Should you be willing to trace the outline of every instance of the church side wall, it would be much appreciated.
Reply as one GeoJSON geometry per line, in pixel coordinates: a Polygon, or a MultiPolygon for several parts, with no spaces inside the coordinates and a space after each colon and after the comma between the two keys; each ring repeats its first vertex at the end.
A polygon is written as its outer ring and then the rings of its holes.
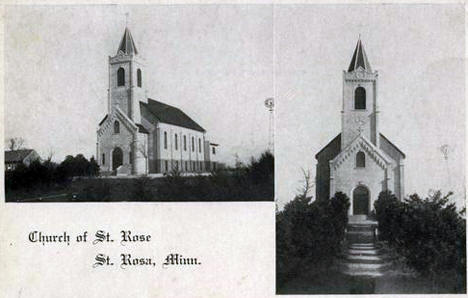
{"type": "Polygon", "coordinates": [[[351,206],[350,204],[349,214],[353,215],[353,192],[355,188],[361,184],[367,187],[370,193],[370,203],[369,210],[374,210],[374,203],[377,199],[380,192],[386,188],[386,179],[385,170],[380,167],[367,153],[363,151],[365,155],[365,168],[356,168],[355,163],[355,153],[350,155],[335,171],[335,191],[338,192],[340,191],[346,194],[350,199],[351,206]]]}
{"type": "Polygon", "coordinates": [[[403,157],[400,152],[393,147],[393,145],[388,142],[385,138],[381,137],[380,140],[380,148],[389,156],[395,161],[395,166],[393,170],[394,176],[393,185],[394,183],[394,193],[398,198],[403,199],[402,197],[404,194],[402,193],[401,178],[402,173],[400,173],[401,168],[400,166],[403,162],[403,157]]]}
{"type": "Polygon", "coordinates": [[[158,123],[159,136],[158,136],[157,140],[159,144],[159,150],[158,159],[153,161],[156,168],[159,164],[159,171],[165,173],[177,168],[179,171],[186,172],[201,172],[206,171],[205,166],[205,133],[178,126],[165,123],[158,123]],[[165,148],[165,132],[167,135],[167,148],[165,148]],[[192,136],[194,141],[194,146],[192,151],[192,136]],[[186,145],[184,148],[184,135],[186,139],[186,145]],[[176,144],[175,137],[177,134],[177,147],[176,144]]]}
{"type": "Polygon", "coordinates": [[[333,194],[330,195],[330,170],[329,161],[336,157],[340,153],[341,139],[339,136],[334,139],[317,155],[316,176],[316,199],[329,199],[333,194]]]}

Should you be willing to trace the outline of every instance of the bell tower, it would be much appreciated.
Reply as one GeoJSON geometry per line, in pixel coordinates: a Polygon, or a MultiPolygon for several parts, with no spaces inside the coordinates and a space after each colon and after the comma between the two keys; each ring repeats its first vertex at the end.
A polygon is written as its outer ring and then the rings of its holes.
{"type": "Polygon", "coordinates": [[[343,85],[342,116],[342,126],[341,151],[354,140],[360,134],[366,138],[379,148],[379,139],[377,94],[378,72],[372,70],[363,47],[361,40],[359,39],[347,71],[343,70],[343,85]]]}
{"type": "Polygon", "coordinates": [[[141,123],[140,106],[140,101],[147,103],[144,66],[144,60],[139,54],[129,29],[126,27],[117,52],[113,57],[109,56],[109,78],[108,101],[108,113],[110,114],[115,107],[119,107],[134,123],[141,123]]]}

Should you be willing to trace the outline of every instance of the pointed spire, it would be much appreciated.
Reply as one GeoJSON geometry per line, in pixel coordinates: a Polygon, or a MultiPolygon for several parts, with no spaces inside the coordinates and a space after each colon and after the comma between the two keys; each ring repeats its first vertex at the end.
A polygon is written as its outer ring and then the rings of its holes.
{"type": "Polygon", "coordinates": [[[138,52],[131,34],[127,26],[126,28],[118,49],[117,54],[121,51],[126,54],[128,55],[133,54],[138,54],[138,52]]]}
{"type": "Polygon", "coordinates": [[[360,67],[370,72],[372,71],[370,65],[368,61],[367,56],[361,42],[360,35],[352,58],[351,62],[349,66],[348,71],[349,72],[356,70],[360,67]]]}

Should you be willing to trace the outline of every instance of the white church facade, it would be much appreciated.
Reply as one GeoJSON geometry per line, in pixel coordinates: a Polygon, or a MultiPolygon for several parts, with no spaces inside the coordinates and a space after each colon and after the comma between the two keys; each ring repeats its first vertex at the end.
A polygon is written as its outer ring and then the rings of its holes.
{"type": "Polygon", "coordinates": [[[386,138],[380,131],[378,97],[378,71],[372,71],[360,39],[359,40],[347,71],[343,71],[343,92],[341,118],[342,130],[332,141],[316,154],[317,163],[316,180],[316,199],[327,199],[331,197],[337,192],[344,192],[350,199],[349,215],[368,215],[371,210],[381,191],[389,190],[401,199],[404,195],[404,164],[405,154],[386,138]]]}
{"type": "Polygon", "coordinates": [[[217,145],[208,141],[206,135],[206,130],[180,109],[147,97],[146,87],[148,83],[144,69],[144,60],[138,52],[130,31],[126,28],[116,55],[109,58],[108,112],[99,124],[97,132],[97,158],[102,174],[137,175],[152,173],[166,173],[176,170],[183,172],[207,172],[216,169],[217,159],[217,145]]]}

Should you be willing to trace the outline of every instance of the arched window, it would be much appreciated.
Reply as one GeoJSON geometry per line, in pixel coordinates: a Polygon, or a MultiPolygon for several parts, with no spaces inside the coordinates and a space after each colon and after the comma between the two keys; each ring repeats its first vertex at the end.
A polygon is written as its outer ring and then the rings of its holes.
{"type": "Polygon", "coordinates": [[[365,156],[364,152],[361,151],[356,154],[356,167],[360,168],[364,168],[365,166],[365,156]]]}
{"type": "Polygon", "coordinates": [[[175,150],[178,150],[178,137],[176,133],[175,136],[175,150]]]}
{"type": "Polygon", "coordinates": [[[192,152],[194,152],[195,148],[194,137],[192,137],[192,152]]]}
{"type": "Polygon", "coordinates": [[[122,67],[118,69],[117,74],[117,86],[124,86],[125,84],[125,71],[122,67]]]}
{"type": "Polygon", "coordinates": [[[355,109],[366,109],[366,92],[364,88],[362,87],[358,87],[355,91],[355,109]]]}
{"type": "Polygon", "coordinates": [[[140,69],[138,69],[137,72],[137,85],[138,87],[142,87],[142,73],[140,69]]]}
{"type": "Polygon", "coordinates": [[[114,132],[115,134],[119,134],[120,132],[120,123],[116,120],[114,123],[114,132]]]}

